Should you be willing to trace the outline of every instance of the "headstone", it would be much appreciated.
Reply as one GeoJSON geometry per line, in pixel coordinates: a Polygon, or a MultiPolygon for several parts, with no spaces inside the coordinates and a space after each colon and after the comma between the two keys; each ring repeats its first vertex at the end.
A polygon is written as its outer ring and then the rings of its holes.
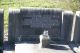
{"type": "Polygon", "coordinates": [[[71,11],[64,11],[63,14],[61,9],[49,8],[21,8],[19,9],[9,10],[9,41],[10,43],[19,42],[29,42],[27,41],[35,42],[39,42],[39,35],[43,33],[44,30],[48,30],[51,40],[55,41],[56,43],[57,41],[60,42],[62,41],[68,43],[70,41],[71,37],[71,33],[73,20],[73,12],[71,11]]]}
{"type": "MultiPolygon", "coordinates": [[[[8,35],[8,40],[10,45],[13,45],[15,42],[15,38],[16,32],[18,35],[17,31],[17,27],[19,27],[15,25],[18,25],[18,20],[20,19],[17,19],[19,16],[19,14],[20,10],[18,9],[9,9],[9,22],[8,35]],[[16,19],[15,19],[15,18],[16,18],[16,19]]],[[[16,35],[16,37],[17,37],[17,36],[16,35]]]]}
{"type": "Polygon", "coordinates": [[[3,9],[0,9],[0,53],[2,53],[3,41],[3,29],[4,23],[3,21],[4,17],[3,19],[4,16],[3,9]]]}
{"type": "Polygon", "coordinates": [[[19,31],[22,31],[19,33],[23,36],[22,41],[27,40],[33,41],[34,40],[39,40],[39,38],[38,38],[40,34],[42,34],[43,31],[47,29],[49,32],[49,34],[52,40],[60,40],[61,33],[61,29],[62,15],[62,10],[60,9],[55,9],[51,8],[53,9],[45,8],[22,8],[20,12],[21,17],[20,15],[21,18],[22,16],[21,21],[22,19],[22,24],[19,26],[23,29],[19,31]]]}
{"type": "Polygon", "coordinates": [[[80,11],[76,11],[76,20],[75,24],[74,37],[74,42],[78,44],[80,44],[80,11]]]}
{"type": "Polygon", "coordinates": [[[9,10],[9,34],[8,32],[9,36],[9,40],[8,38],[9,42],[10,43],[19,42],[17,41],[21,42],[19,41],[23,42],[27,42],[30,41],[35,42],[39,42],[39,35],[43,33],[44,30],[48,30],[51,40],[52,40],[56,41],[61,40],[61,32],[62,18],[62,10],[60,9],[56,9],[58,8],[54,9],[56,8],[19,8],[21,9],[13,10],[9,10]]]}
{"type": "Polygon", "coordinates": [[[73,18],[74,16],[72,11],[65,11],[61,14],[63,15],[62,18],[62,35],[61,33],[62,36],[60,37],[63,37],[62,41],[63,39],[65,43],[69,43],[69,42],[71,38],[72,26],[73,22],[73,18]]]}

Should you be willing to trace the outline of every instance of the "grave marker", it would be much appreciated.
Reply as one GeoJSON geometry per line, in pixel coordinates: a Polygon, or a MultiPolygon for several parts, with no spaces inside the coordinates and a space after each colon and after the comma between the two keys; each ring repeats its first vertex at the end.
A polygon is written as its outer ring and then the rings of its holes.
{"type": "Polygon", "coordinates": [[[71,36],[72,25],[73,19],[73,12],[71,11],[66,11],[68,12],[64,11],[62,15],[62,9],[54,8],[19,8],[21,9],[17,9],[9,10],[9,33],[8,31],[9,35],[9,42],[10,44],[14,44],[16,42],[39,42],[39,35],[41,35],[45,29],[46,30],[50,33],[48,33],[50,36],[51,40],[57,42],[55,43],[67,42],[67,44],[70,40],[71,36]]]}
{"type": "Polygon", "coordinates": [[[4,19],[3,21],[4,17],[3,19],[4,15],[3,9],[0,9],[0,53],[2,53],[3,41],[3,31],[4,21],[3,23],[4,19]]]}
{"type": "Polygon", "coordinates": [[[80,44],[80,11],[76,11],[76,19],[75,26],[74,35],[74,39],[73,39],[75,43],[80,44]]]}
{"type": "Polygon", "coordinates": [[[70,41],[71,37],[71,33],[73,21],[73,17],[74,15],[72,11],[65,11],[61,14],[63,15],[62,20],[62,36],[65,43],[68,43],[70,41]]]}

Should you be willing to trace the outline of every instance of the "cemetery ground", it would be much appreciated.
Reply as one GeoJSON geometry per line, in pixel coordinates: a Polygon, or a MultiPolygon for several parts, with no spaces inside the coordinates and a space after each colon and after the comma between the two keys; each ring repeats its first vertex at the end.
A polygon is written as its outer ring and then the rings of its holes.
{"type": "MultiPolygon", "coordinates": [[[[4,48],[5,48],[4,53],[14,53],[14,50],[10,50],[11,49],[6,47],[6,46],[10,46],[8,45],[7,38],[8,38],[8,10],[10,6],[10,8],[18,8],[23,6],[23,7],[26,7],[27,6],[27,7],[48,7],[48,8],[53,8],[53,7],[60,7],[60,8],[65,8],[66,9],[66,8],[69,8],[69,6],[66,7],[66,6],[62,7],[63,5],[60,4],[64,4],[67,5],[66,3],[63,2],[54,2],[53,4],[52,0],[49,1],[49,0],[47,0],[45,1],[45,0],[43,0],[41,1],[41,0],[36,0],[34,1],[34,0],[28,0],[26,2],[25,1],[23,1],[22,0],[19,2],[19,1],[15,1],[15,0],[13,0],[13,2],[8,2],[9,0],[6,0],[5,2],[0,2],[0,8],[3,8],[4,9],[4,33],[5,35],[4,35],[4,40],[5,42],[4,42],[4,48]],[[43,5],[43,3],[45,4],[43,5]],[[49,5],[48,4],[49,4],[49,5]]],[[[72,53],[73,51],[71,49],[74,47],[74,45],[70,45],[69,47],[68,45],[65,45],[65,47],[64,46],[59,46],[59,48],[56,49],[56,48],[58,45],[57,46],[54,46],[54,48],[50,48],[48,49],[48,48],[43,48],[42,50],[41,48],[38,48],[38,44],[21,44],[16,46],[16,49],[19,48],[19,46],[23,46],[23,47],[21,47],[21,49],[20,50],[22,50],[25,45],[27,47],[25,48],[26,50],[23,50],[26,51],[27,50],[29,52],[31,51],[32,52],[32,51],[36,53],[41,53],[41,52],[50,53],[52,52],[52,53],[58,53],[61,52],[62,53],[63,52],[64,53],[65,52],[66,53],[66,51],[69,51],[67,53],[70,53],[71,52],[72,53]],[[60,49],[62,47],[63,49],[60,49]],[[28,46],[29,48],[27,48],[28,46]],[[67,49],[66,47],[68,47],[67,49]],[[35,50],[33,51],[33,49],[35,50]],[[40,50],[41,52],[39,52],[40,50]],[[24,45],[24,46],[23,46],[24,45]],[[30,47],[29,46],[30,46],[30,47]],[[35,48],[35,49],[34,48],[35,48]],[[65,48],[66,48],[66,49],[65,48]]],[[[17,52],[19,52],[18,50],[17,52]]]]}

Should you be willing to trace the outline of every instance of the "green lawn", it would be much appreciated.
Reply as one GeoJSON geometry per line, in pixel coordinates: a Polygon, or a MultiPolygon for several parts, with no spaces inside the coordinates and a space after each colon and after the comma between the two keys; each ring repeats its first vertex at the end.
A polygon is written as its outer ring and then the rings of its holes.
{"type": "MultiPolygon", "coordinates": [[[[27,7],[38,7],[51,8],[59,8],[71,10],[78,9],[76,8],[72,9],[73,5],[71,8],[71,5],[67,5],[71,3],[63,1],[53,0],[0,0],[0,8],[4,9],[4,31],[7,32],[8,26],[8,9],[10,8],[14,8],[27,7]]],[[[76,6],[75,4],[74,8],[76,6]]]]}

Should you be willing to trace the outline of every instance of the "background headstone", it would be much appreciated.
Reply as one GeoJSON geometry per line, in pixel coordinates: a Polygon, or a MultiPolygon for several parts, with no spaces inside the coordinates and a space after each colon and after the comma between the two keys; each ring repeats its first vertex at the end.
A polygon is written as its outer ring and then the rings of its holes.
{"type": "Polygon", "coordinates": [[[74,37],[74,42],[78,44],[79,43],[80,45],[80,11],[76,11],[76,20],[75,24],[74,37]]]}
{"type": "Polygon", "coordinates": [[[17,28],[19,27],[15,25],[18,25],[18,20],[20,20],[16,18],[20,16],[19,15],[20,10],[18,9],[9,9],[9,22],[8,35],[8,40],[10,45],[13,45],[15,42],[15,38],[18,38],[14,35],[16,35],[16,32],[18,36],[17,30],[18,32],[17,28]],[[17,20],[17,21],[16,22],[16,20],[17,20]]]}
{"type": "Polygon", "coordinates": [[[4,20],[3,21],[4,17],[3,19],[4,15],[3,9],[0,9],[0,52],[2,53],[3,41],[3,32],[4,20]]]}
{"type": "Polygon", "coordinates": [[[72,11],[65,11],[61,14],[63,15],[62,18],[62,36],[65,43],[69,43],[69,42],[71,38],[71,33],[72,29],[73,19],[74,16],[72,11]]]}

